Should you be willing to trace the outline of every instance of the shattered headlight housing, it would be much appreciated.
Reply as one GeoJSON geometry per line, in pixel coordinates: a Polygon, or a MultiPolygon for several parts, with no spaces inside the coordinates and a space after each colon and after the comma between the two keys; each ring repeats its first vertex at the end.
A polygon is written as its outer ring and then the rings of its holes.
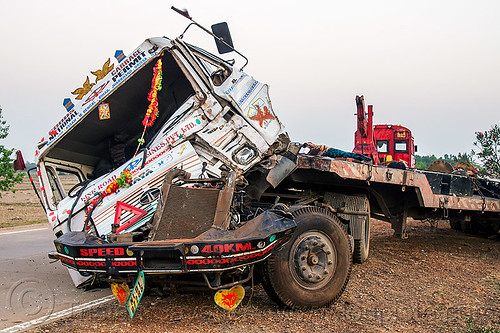
{"type": "Polygon", "coordinates": [[[233,156],[233,160],[236,162],[241,165],[246,165],[248,164],[257,157],[257,153],[255,149],[254,148],[247,145],[240,147],[237,151],[234,152],[233,156]]]}

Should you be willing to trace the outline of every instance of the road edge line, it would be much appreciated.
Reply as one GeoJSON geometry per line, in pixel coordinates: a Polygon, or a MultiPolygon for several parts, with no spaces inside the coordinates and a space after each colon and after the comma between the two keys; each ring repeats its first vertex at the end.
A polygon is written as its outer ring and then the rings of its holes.
{"type": "Polygon", "coordinates": [[[70,315],[74,314],[98,305],[103,304],[114,299],[114,295],[110,295],[102,298],[78,305],[68,309],[62,310],[58,312],[52,314],[47,317],[46,316],[16,325],[0,330],[0,333],[8,333],[21,331],[32,327],[70,315]]]}
{"type": "Polygon", "coordinates": [[[4,235],[13,234],[28,232],[33,231],[47,230],[50,228],[46,227],[44,228],[30,229],[24,230],[12,231],[8,232],[0,233],[0,236],[4,235]]]}

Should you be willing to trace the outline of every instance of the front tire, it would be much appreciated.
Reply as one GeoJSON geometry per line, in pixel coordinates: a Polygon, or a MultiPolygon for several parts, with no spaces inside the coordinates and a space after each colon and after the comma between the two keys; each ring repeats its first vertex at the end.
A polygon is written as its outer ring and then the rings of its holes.
{"type": "Polygon", "coordinates": [[[297,228],[288,243],[278,251],[272,254],[270,258],[263,264],[263,286],[270,297],[280,305],[296,309],[306,309],[330,305],[337,300],[346,288],[352,267],[351,246],[345,228],[335,215],[324,209],[316,207],[304,207],[292,212],[297,224],[297,228]]]}

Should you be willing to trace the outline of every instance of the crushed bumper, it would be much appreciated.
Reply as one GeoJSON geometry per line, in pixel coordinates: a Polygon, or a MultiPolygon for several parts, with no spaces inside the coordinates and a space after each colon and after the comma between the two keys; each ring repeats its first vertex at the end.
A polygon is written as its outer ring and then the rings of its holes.
{"type": "Polygon", "coordinates": [[[136,273],[140,271],[147,273],[163,273],[168,274],[198,272],[213,272],[231,270],[238,267],[255,263],[267,259],[273,251],[281,247],[288,241],[296,226],[295,221],[278,212],[266,211],[234,231],[228,231],[212,228],[194,238],[188,239],[175,239],[124,244],[120,243],[109,243],[101,239],[83,232],[71,232],[63,235],[54,241],[59,257],[63,265],[80,272],[100,272],[110,274],[119,274],[136,273]]]}

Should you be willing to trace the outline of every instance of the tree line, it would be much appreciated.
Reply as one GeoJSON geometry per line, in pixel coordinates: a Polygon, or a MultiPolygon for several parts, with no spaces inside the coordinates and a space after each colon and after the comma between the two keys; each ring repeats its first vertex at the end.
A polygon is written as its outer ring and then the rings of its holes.
{"type": "Polygon", "coordinates": [[[435,155],[415,156],[415,166],[417,169],[424,170],[433,162],[437,160],[443,160],[449,163],[453,166],[460,163],[463,165],[468,165],[476,169],[479,174],[496,177],[500,177],[500,127],[495,123],[489,130],[482,132],[475,132],[476,139],[474,145],[476,150],[473,149],[470,153],[458,153],[458,155],[446,154],[441,157],[436,157],[435,155]]]}

